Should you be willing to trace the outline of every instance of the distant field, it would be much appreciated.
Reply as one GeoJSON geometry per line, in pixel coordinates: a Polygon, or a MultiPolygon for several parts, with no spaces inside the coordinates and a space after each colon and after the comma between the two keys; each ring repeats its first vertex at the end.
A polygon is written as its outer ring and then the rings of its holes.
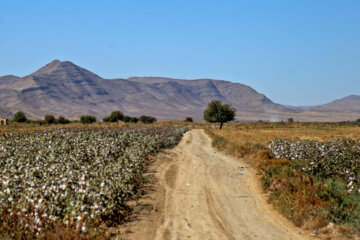
{"type": "Polygon", "coordinates": [[[237,145],[258,144],[266,146],[268,143],[276,138],[284,138],[294,140],[298,140],[313,139],[321,141],[342,137],[356,139],[360,139],[360,124],[350,123],[231,123],[229,124],[225,124],[222,130],[217,129],[218,126],[214,124],[206,127],[217,135],[225,137],[229,141],[237,145]]]}

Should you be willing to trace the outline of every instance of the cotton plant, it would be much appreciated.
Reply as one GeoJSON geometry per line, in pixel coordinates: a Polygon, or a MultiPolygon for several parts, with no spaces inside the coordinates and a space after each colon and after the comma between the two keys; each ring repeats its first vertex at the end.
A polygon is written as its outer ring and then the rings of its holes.
{"type": "Polygon", "coordinates": [[[4,209],[9,212],[16,212],[33,221],[24,223],[24,228],[40,232],[45,222],[52,221],[61,221],[66,224],[81,222],[81,230],[86,231],[87,227],[92,225],[100,219],[109,218],[124,208],[125,204],[136,192],[134,178],[143,172],[149,154],[154,153],[162,148],[174,146],[180,140],[182,135],[188,129],[179,127],[139,127],[135,128],[108,129],[104,128],[92,129],[88,128],[62,129],[21,133],[7,133],[0,135],[0,215],[4,214],[4,209]]]}
{"type": "Polygon", "coordinates": [[[301,160],[306,162],[303,171],[308,174],[314,174],[319,175],[324,178],[338,177],[347,182],[347,188],[349,192],[356,192],[360,193],[360,140],[342,139],[336,139],[323,142],[319,142],[314,140],[294,141],[283,139],[276,139],[268,144],[268,148],[272,156],[276,158],[284,158],[290,160],[301,160]]]}

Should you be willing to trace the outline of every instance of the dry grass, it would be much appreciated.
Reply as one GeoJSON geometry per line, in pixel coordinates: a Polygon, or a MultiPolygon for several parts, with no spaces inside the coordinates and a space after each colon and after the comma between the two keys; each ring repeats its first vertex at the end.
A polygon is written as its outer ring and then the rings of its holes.
{"type": "Polygon", "coordinates": [[[268,191],[269,201],[280,212],[286,217],[293,221],[297,226],[320,232],[323,239],[356,239],[359,233],[349,226],[341,226],[331,227],[331,232],[329,229],[330,218],[325,209],[330,209],[331,202],[319,197],[319,193],[330,195],[332,194],[322,181],[304,175],[301,170],[303,163],[290,161],[283,159],[272,159],[267,148],[268,143],[276,138],[296,140],[315,139],[313,140],[323,141],[336,138],[343,138],[360,139],[360,125],[352,123],[239,123],[234,123],[230,124],[226,124],[222,130],[219,130],[217,125],[213,125],[209,124],[203,127],[213,140],[213,146],[230,155],[240,158],[244,158],[253,166],[257,169],[262,176],[265,191],[268,191]],[[340,229],[348,229],[347,234],[343,233],[340,229]]]}
{"type": "Polygon", "coordinates": [[[226,138],[230,142],[238,146],[241,145],[254,145],[259,144],[265,146],[271,141],[277,138],[296,140],[312,139],[322,141],[335,138],[342,137],[356,139],[360,138],[360,124],[338,123],[245,123],[241,124],[237,123],[232,123],[230,124],[225,124],[222,130],[219,130],[217,125],[207,125],[207,129],[211,130],[215,134],[226,138]]]}
{"type": "Polygon", "coordinates": [[[276,160],[268,161],[270,158],[267,150],[266,152],[268,143],[278,138],[282,139],[299,140],[311,139],[321,141],[338,138],[343,138],[360,139],[360,124],[348,123],[231,123],[224,125],[223,129],[219,130],[217,125],[213,124],[201,125],[213,139],[214,146],[229,154],[240,158],[251,155],[253,156],[248,160],[255,165],[253,166],[263,168],[268,166],[277,165],[276,160]]]}

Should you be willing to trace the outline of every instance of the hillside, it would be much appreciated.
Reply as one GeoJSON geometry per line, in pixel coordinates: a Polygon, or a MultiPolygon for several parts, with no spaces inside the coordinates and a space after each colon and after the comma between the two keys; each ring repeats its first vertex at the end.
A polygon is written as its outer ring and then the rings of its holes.
{"type": "Polygon", "coordinates": [[[351,95],[346,97],[345,97],[326,104],[312,107],[311,108],[312,111],[325,112],[347,112],[360,113],[360,96],[358,95],[351,95]]]}
{"type": "Polygon", "coordinates": [[[239,83],[209,79],[186,80],[156,77],[137,77],[125,79],[104,79],[99,76],[68,61],[55,60],[31,74],[24,77],[8,76],[0,77],[0,105],[12,112],[23,111],[33,118],[41,118],[46,114],[62,115],[69,118],[76,118],[84,114],[91,114],[101,119],[112,111],[120,109],[126,114],[137,116],[144,114],[152,115],[163,120],[182,120],[187,116],[191,116],[197,120],[201,120],[203,111],[209,101],[216,99],[232,104],[237,110],[238,114],[256,119],[256,116],[267,116],[283,113],[293,114],[299,112],[274,103],[264,95],[257,92],[250,87],[239,83]]]}

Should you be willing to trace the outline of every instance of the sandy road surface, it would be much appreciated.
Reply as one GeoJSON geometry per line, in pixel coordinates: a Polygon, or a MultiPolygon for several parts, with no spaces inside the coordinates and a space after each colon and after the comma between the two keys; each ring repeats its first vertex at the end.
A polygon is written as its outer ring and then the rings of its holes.
{"type": "Polygon", "coordinates": [[[243,163],[231,157],[223,155],[212,148],[210,138],[200,129],[187,132],[178,146],[167,153],[170,157],[158,166],[157,177],[162,188],[160,195],[162,196],[155,205],[155,210],[141,221],[131,230],[134,234],[129,239],[251,239],[293,240],[304,239],[310,239],[296,228],[285,219],[277,214],[266,202],[259,186],[254,171],[243,163]]]}

